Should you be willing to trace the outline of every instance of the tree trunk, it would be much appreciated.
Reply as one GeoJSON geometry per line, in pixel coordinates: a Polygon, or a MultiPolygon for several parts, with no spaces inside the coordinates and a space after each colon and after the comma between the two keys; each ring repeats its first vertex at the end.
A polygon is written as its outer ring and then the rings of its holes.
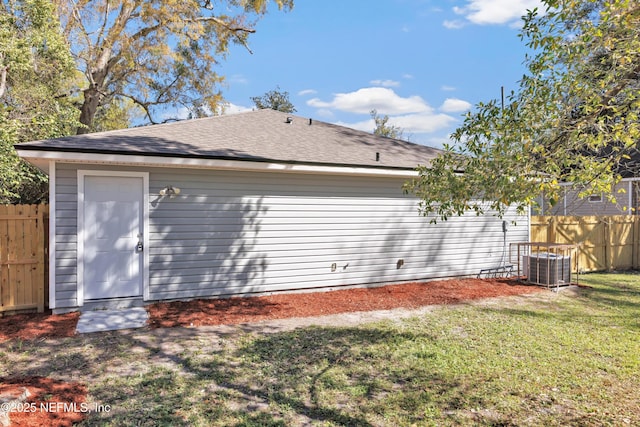
{"type": "Polygon", "coordinates": [[[91,86],[84,90],[84,101],[82,105],[79,121],[83,126],[78,126],[76,133],[77,135],[89,133],[97,110],[100,104],[101,99],[101,95],[98,89],[95,86],[91,86]]]}
{"type": "MultiPolygon", "coordinates": [[[[6,83],[8,71],[8,66],[2,66],[0,69],[0,98],[2,98],[5,92],[6,88],[6,83]]],[[[0,63],[3,62],[4,58],[4,54],[0,52],[0,63]]]]}
{"type": "MultiPolygon", "coordinates": [[[[105,84],[111,71],[111,66],[118,61],[118,57],[112,57],[114,43],[121,37],[126,26],[134,10],[139,7],[141,2],[137,1],[133,2],[121,2],[120,9],[116,18],[100,46],[94,46],[100,52],[94,64],[89,65],[90,74],[89,79],[90,86],[84,92],[84,101],[82,107],[79,121],[83,126],[78,127],[77,134],[84,134],[89,133],[97,110],[101,105],[105,88],[105,84]]],[[[103,28],[107,25],[107,21],[104,21],[103,28]]]]}
{"type": "Polygon", "coordinates": [[[111,50],[105,48],[92,71],[89,77],[89,87],[83,91],[84,99],[81,109],[79,121],[83,126],[78,126],[76,134],[83,134],[90,133],[95,115],[102,102],[105,88],[105,82],[111,66],[110,62],[114,58],[110,58],[111,50]]]}

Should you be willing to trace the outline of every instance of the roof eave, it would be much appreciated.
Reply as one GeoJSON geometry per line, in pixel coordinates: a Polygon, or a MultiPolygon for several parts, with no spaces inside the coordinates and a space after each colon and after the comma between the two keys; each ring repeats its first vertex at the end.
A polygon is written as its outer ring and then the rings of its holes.
{"type": "Polygon", "coordinates": [[[42,147],[27,147],[19,145],[15,147],[19,156],[47,173],[51,162],[84,163],[157,167],[195,168],[265,172],[277,172],[342,175],[377,176],[411,178],[419,176],[415,168],[394,167],[379,165],[362,165],[327,163],[309,163],[256,158],[241,159],[237,158],[190,156],[178,156],[167,154],[159,154],[147,155],[130,153],[126,154],[114,152],[89,152],[50,150],[42,147]]]}

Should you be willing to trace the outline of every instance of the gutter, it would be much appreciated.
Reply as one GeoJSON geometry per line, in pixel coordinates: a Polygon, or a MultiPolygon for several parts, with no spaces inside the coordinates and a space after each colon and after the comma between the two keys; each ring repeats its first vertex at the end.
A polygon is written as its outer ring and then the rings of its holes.
{"type": "Polygon", "coordinates": [[[19,156],[23,158],[42,170],[48,172],[50,161],[69,163],[84,163],[130,165],[156,167],[196,168],[265,172],[282,172],[320,174],[369,176],[412,178],[419,176],[415,168],[377,165],[362,165],[343,163],[306,162],[270,159],[258,157],[251,157],[243,158],[224,156],[181,155],[168,153],[134,154],[130,152],[63,149],[50,150],[45,148],[21,145],[17,144],[15,148],[19,156]]]}

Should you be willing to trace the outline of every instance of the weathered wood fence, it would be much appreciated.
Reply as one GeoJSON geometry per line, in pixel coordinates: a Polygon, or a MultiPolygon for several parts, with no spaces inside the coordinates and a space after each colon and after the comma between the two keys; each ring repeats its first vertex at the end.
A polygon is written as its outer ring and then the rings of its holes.
{"type": "Polygon", "coordinates": [[[531,216],[531,232],[530,241],[535,242],[546,242],[566,244],[579,244],[578,255],[578,263],[580,270],[587,272],[613,270],[635,269],[640,267],[640,216],[626,215],[618,216],[531,216]]]}
{"type": "Polygon", "coordinates": [[[0,313],[11,311],[31,310],[35,309],[39,312],[44,311],[48,288],[46,276],[47,270],[46,248],[48,239],[48,205],[0,205],[0,313]]]}

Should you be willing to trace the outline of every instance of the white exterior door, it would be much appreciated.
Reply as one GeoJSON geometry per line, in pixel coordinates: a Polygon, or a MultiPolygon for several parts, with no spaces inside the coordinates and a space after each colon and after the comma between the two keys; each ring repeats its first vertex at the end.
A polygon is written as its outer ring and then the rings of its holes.
{"type": "Polygon", "coordinates": [[[142,296],[143,282],[144,222],[143,218],[144,182],[143,177],[119,176],[102,176],[84,175],[81,207],[81,232],[78,238],[82,240],[81,271],[84,300],[142,296]]]}

